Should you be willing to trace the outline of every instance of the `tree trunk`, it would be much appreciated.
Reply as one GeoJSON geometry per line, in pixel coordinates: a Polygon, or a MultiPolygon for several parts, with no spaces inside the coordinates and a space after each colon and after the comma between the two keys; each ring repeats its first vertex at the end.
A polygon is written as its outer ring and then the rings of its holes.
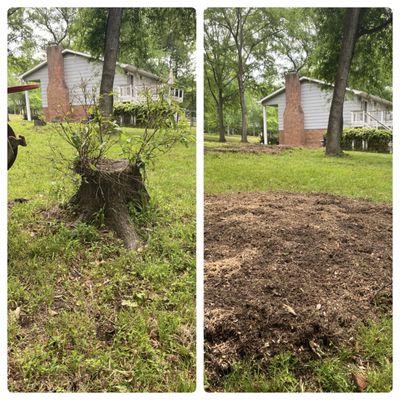
{"type": "Polygon", "coordinates": [[[241,52],[239,52],[238,59],[238,72],[237,77],[239,90],[239,94],[241,110],[242,121],[241,134],[241,142],[248,142],[247,137],[247,110],[245,98],[244,80],[243,63],[241,52]]]}
{"type": "Polygon", "coordinates": [[[224,121],[223,106],[223,101],[224,101],[222,92],[223,91],[219,90],[218,97],[217,111],[218,117],[218,122],[219,138],[219,142],[226,142],[225,133],[224,121]]]}
{"type": "Polygon", "coordinates": [[[130,164],[127,159],[114,160],[102,159],[95,162],[95,169],[90,162],[79,162],[75,164],[74,169],[81,177],[81,183],[79,188],[75,195],[71,199],[69,204],[74,212],[78,214],[80,220],[90,223],[94,223],[99,220],[103,222],[105,226],[112,230],[123,240],[126,247],[135,250],[140,245],[139,237],[134,226],[131,221],[129,208],[133,205],[136,209],[141,210],[148,202],[149,196],[144,184],[140,169],[138,166],[130,164]]]}
{"type": "Polygon", "coordinates": [[[112,95],[119,44],[120,31],[123,9],[121,8],[110,8],[108,12],[107,24],[106,31],[105,46],[103,66],[100,88],[100,100],[99,102],[100,110],[104,116],[109,117],[112,115],[113,111],[113,95],[112,95]]]}
{"type": "Polygon", "coordinates": [[[329,117],[327,133],[326,155],[334,156],[338,156],[342,154],[340,144],[340,140],[343,129],[343,105],[345,97],[348,78],[357,38],[361,8],[348,8],[344,19],[343,34],[334,89],[329,117]]]}

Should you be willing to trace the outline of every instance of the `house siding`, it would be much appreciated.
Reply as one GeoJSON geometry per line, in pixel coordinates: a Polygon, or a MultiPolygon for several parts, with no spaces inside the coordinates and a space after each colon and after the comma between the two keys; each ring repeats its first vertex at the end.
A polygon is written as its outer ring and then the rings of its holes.
{"type": "MultiPolygon", "coordinates": [[[[102,66],[101,62],[93,61],[81,56],[66,53],[64,56],[64,66],[65,80],[69,89],[70,99],[70,103],[75,106],[84,105],[85,102],[82,87],[82,82],[84,82],[86,87],[86,93],[90,96],[94,93],[98,95],[101,79],[102,66]]],[[[47,97],[48,75],[48,69],[46,64],[43,67],[30,74],[26,79],[28,81],[40,81],[42,101],[43,108],[48,107],[47,97]]],[[[117,66],[114,82],[114,88],[122,85],[126,85],[130,83],[129,76],[123,72],[121,68],[117,66]]]]}
{"type": "MultiPolygon", "coordinates": [[[[327,129],[330,108],[333,90],[329,88],[325,89],[318,84],[313,82],[303,81],[301,84],[301,103],[304,114],[304,130],[310,130],[327,129]]],[[[343,113],[343,117],[344,127],[351,127],[351,112],[361,110],[361,99],[352,93],[347,93],[344,104],[343,113]]],[[[267,105],[273,105],[278,106],[278,116],[279,130],[283,131],[283,118],[286,102],[285,91],[266,102],[267,105]]],[[[379,103],[368,100],[368,110],[385,110],[388,108],[379,103]]]]}

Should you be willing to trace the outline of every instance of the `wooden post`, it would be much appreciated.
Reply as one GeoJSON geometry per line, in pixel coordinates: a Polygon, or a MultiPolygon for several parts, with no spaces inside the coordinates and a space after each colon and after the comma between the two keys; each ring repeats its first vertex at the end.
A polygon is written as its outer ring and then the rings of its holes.
{"type": "Polygon", "coordinates": [[[268,144],[267,127],[267,110],[266,105],[263,105],[263,139],[264,145],[266,145],[268,144]]]}
{"type": "Polygon", "coordinates": [[[27,91],[25,91],[25,98],[26,108],[27,116],[27,120],[30,121],[32,120],[31,115],[30,103],[29,96],[29,92],[27,91]]]}

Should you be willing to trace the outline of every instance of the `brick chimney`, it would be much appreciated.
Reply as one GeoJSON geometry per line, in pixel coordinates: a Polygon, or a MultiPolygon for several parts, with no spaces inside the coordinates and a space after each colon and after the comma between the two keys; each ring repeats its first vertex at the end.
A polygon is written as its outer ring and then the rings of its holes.
{"type": "Polygon", "coordinates": [[[301,103],[301,88],[298,72],[288,72],[285,77],[285,87],[286,105],[283,117],[283,124],[284,131],[280,141],[281,144],[296,146],[304,146],[306,143],[304,128],[304,115],[301,103]]]}
{"type": "Polygon", "coordinates": [[[48,46],[47,51],[48,80],[47,93],[47,97],[48,107],[45,111],[46,121],[56,121],[64,119],[67,114],[70,110],[69,97],[69,91],[65,81],[64,72],[64,60],[61,49],[58,45],[53,43],[48,46]]]}

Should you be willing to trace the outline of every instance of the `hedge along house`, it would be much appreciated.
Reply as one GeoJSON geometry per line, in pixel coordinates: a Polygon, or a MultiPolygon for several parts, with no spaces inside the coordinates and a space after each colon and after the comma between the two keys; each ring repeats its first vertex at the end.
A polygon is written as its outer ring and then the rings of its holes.
{"type": "MultiPolygon", "coordinates": [[[[278,108],[279,143],[283,145],[309,147],[322,147],[324,133],[326,133],[333,91],[333,85],[315,79],[304,77],[299,78],[298,72],[290,72],[285,77],[285,86],[268,95],[260,101],[263,107],[263,129],[264,139],[267,138],[267,106],[278,108]]],[[[343,112],[343,128],[354,127],[371,127],[392,129],[392,102],[357,90],[347,89],[343,112]]]]}
{"type": "MultiPolygon", "coordinates": [[[[51,44],[47,49],[47,59],[21,75],[21,79],[26,82],[40,82],[44,118],[48,122],[61,120],[68,116],[76,120],[87,118],[86,111],[94,97],[98,96],[102,71],[102,60],[98,60],[87,54],[67,49],[63,50],[56,44],[51,44]]],[[[143,100],[145,90],[149,90],[154,95],[167,85],[170,91],[171,98],[179,102],[183,102],[183,91],[173,87],[173,78],[170,73],[168,80],[164,80],[158,76],[129,64],[117,63],[114,81],[114,93],[116,101],[137,103],[143,100]]]]}

